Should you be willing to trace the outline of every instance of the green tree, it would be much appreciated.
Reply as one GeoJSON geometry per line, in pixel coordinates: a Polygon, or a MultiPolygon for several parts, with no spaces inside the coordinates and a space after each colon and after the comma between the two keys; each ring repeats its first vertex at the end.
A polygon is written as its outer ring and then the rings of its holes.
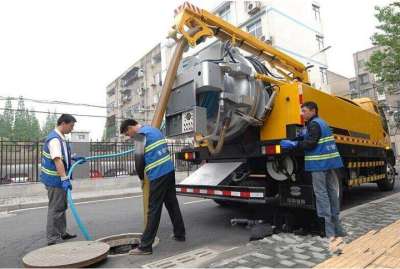
{"type": "Polygon", "coordinates": [[[17,110],[15,114],[14,125],[14,132],[13,139],[19,141],[29,141],[31,140],[30,119],[28,110],[24,108],[26,107],[25,106],[24,100],[21,96],[18,101],[17,110]]]}
{"type": "Polygon", "coordinates": [[[31,136],[31,140],[36,141],[40,139],[41,135],[41,131],[39,122],[34,112],[31,112],[29,115],[30,128],[31,136]]]}
{"type": "Polygon", "coordinates": [[[41,139],[45,139],[50,132],[52,130],[55,128],[58,117],[56,113],[57,112],[52,113],[51,114],[49,110],[49,112],[43,125],[41,133],[41,139]]]}
{"type": "Polygon", "coordinates": [[[379,23],[377,27],[378,31],[372,36],[371,40],[375,46],[379,46],[381,50],[374,52],[367,64],[368,69],[377,76],[378,82],[382,85],[384,89],[390,93],[400,88],[400,1],[396,1],[384,7],[375,7],[376,12],[375,17],[378,19],[379,23]]]}
{"type": "Polygon", "coordinates": [[[7,98],[4,109],[4,111],[0,118],[0,137],[6,139],[11,140],[13,136],[13,129],[14,113],[12,109],[12,105],[11,98],[7,98]]]}

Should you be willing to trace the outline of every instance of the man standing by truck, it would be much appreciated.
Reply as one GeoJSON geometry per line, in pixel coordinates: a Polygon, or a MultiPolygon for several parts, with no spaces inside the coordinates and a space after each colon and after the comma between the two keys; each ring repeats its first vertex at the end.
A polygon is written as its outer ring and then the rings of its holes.
{"type": "Polygon", "coordinates": [[[68,240],[76,237],[76,235],[72,235],[66,232],[66,217],[65,212],[68,208],[67,203],[67,191],[72,188],[70,180],[67,176],[68,170],[71,166],[71,151],[68,143],[66,142],[65,135],[69,133],[73,130],[76,120],[71,114],[62,114],[57,121],[57,127],[49,133],[44,143],[42,155],[40,180],[46,187],[49,200],[47,222],[47,239],[48,245],[56,244],[59,239],[68,240]]]}
{"type": "Polygon", "coordinates": [[[130,251],[129,254],[134,255],[147,255],[152,254],[152,247],[158,228],[161,216],[162,208],[163,204],[165,204],[173,225],[173,238],[177,241],[185,241],[185,229],[183,220],[176,195],[175,182],[175,175],[174,166],[168,151],[167,143],[163,135],[159,129],[146,125],[142,126],[136,121],[132,119],[128,119],[123,121],[120,127],[120,133],[132,138],[137,134],[141,134],[145,137],[144,160],[144,170],[150,182],[149,205],[147,217],[147,224],[141,238],[140,244],[137,248],[130,251]]]}
{"type": "Polygon", "coordinates": [[[310,172],[312,177],[312,182],[314,191],[316,198],[316,203],[317,213],[319,217],[324,218],[325,224],[325,233],[329,241],[331,251],[335,251],[335,247],[341,239],[339,238],[346,235],[340,221],[339,217],[340,209],[340,203],[338,195],[339,191],[339,180],[335,170],[343,167],[343,163],[336,146],[336,144],[330,128],[325,121],[318,117],[318,105],[314,102],[305,102],[302,106],[302,114],[306,123],[306,127],[301,135],[295,141],[287,140],[281,140],[281,147],[288,149],[297,149],[304,150],[305,156],[305,171],[310,172]]]}

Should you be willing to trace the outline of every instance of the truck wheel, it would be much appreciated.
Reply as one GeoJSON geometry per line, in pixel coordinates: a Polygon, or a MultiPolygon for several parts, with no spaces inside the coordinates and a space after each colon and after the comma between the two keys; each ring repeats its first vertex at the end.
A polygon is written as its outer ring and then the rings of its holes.
{"type": "Polygon", "coordinates": [[[377,181],[377,184],[380,191],[390,191],[394,189],[395,179],[395,170],[393,166],[391,164],[387,163],[386,166],[386,175],[385,179],[377,181]]]}

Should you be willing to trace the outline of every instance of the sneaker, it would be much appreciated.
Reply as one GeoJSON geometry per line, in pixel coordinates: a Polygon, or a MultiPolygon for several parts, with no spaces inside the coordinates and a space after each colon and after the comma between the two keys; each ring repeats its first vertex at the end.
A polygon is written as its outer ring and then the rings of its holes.
{"type": "Polygon", "coordinates": [[[173,235],[170,237],[176,241],[181,242],[185,242],[186,240],[185,236],[177,236],[173,235]]]}
{"type": "Polygon", "coordinates": [[[152,251],[149,251],[143,250],[138,247],[139,248],[136,248],[132,250],[129,251],[129,255],[151,255],[152,253],[152,251]]]}
{"type": "Polygon", "coordinates": [[[329,241],[329,251],[331,255],[339,255],[343,253],[343,248],[345,245],[345,241],[344,243],[343,238],[339,237],[334,237],[336,238],[331,238],[329,241]]]}
{"type": "Polygon", "coordinates": [[[63,235],[62,234],[61,239],[66,240],[72,239],[77,237],[77,235],[72,234],[72,235],[67,233],[63,235]]]}

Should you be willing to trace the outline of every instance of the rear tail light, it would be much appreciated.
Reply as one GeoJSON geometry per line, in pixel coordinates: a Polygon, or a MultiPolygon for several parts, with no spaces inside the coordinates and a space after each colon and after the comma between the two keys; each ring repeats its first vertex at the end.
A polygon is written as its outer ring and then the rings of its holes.
{"type": "Polygon", "coordinates": [[[263,155],[270,155],[279,154],[281,153],[281,149],[280,145],[265,145],[267,146],[262,146],[261,149],[263,155]]]}
{"type": "Polygon", "coordinates": [[[184,153],[184,159],[187,160],[193,160],[197,157],[196,156],[195,152],[188,152],[184,153]]]}

